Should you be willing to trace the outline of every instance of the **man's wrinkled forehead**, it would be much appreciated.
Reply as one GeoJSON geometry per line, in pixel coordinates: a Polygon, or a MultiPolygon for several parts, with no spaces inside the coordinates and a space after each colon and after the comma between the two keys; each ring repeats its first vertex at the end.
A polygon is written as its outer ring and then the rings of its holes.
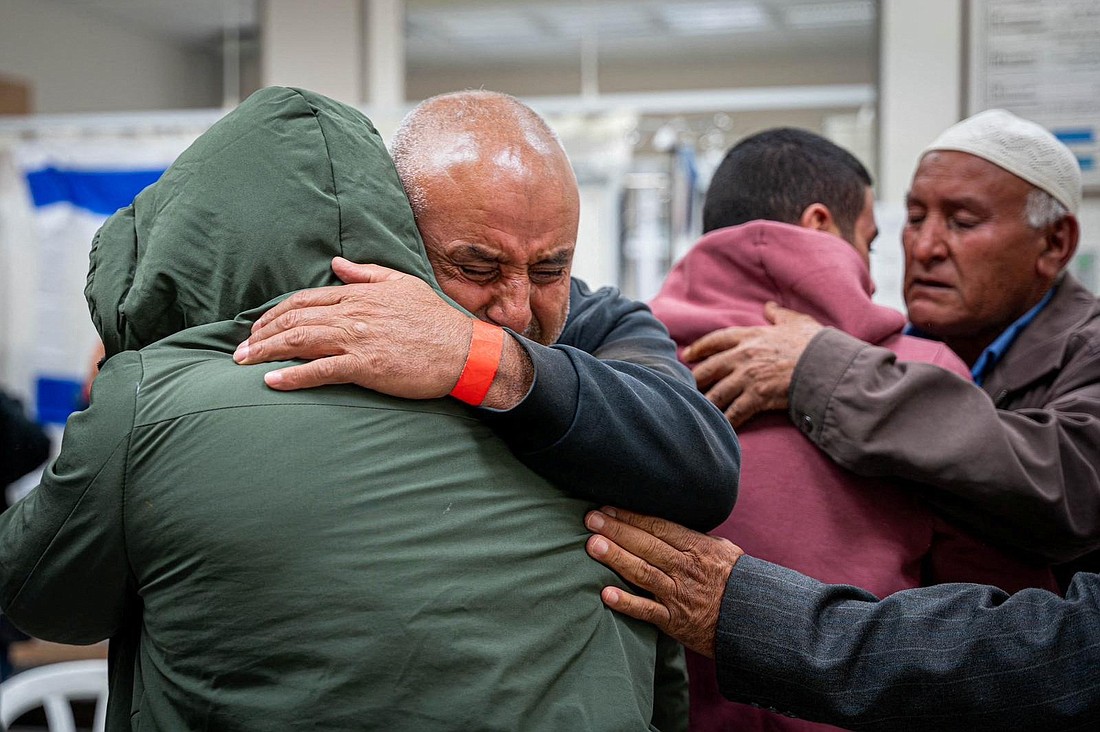
{"type": "Polygon", "coordinates": [[[934,150],[926,153],[921,158],[906,195],[908,200],[915,196],[914,187],[922,192],[931,192],[953,198],[982,198],[989,193],[990,184],[1000,187],[1005,185],[1027,191],[1034,189],[1032,184],[1009,170],[983,157],[966,152],[951,150],[934,150]]]}

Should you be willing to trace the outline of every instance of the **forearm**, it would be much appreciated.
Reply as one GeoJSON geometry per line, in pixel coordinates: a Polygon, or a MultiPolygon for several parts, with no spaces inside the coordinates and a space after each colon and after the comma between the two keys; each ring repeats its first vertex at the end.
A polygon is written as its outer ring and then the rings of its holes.
{"type": "Polygon", "coordinates": [[[815,444],[841,465],[863,475],[900,477],[932,486],[923,496],[963,525],[996,540],[1057,561],[1065,561],[1100,547],[1100,475],[1094,467],[1100,463],[1100,415],[1092,414],[1100,394],[1067,397],[1064,404],[1052,404],[1041,410],[999,411],[985,392],[954,375],[928,364],[898,363],[891,351],[870,346],[832,329],[816,336],[798,363],[790,392],[790,417],[815,444]]]}
{"type": "Polygon", "coordinates": [[[880,601],[859,588],[824,585],[802,575],[749,557],[742,557],[730,575],[719,620],[715,646],[721,692],[732,700],[772,707],[797,716],[854,729],[909,730],[940,729],[991,730],[1076,728],[1100,717],[1100,680],[1094,674],[1100,659],[1099,628],[1100,585],[1096,575],[1079,574],[1065,600],[1042,590],[1028,590],[1009,597],[995,588],[973,585],[943,585],[897,593],[880,601]]]}
{"type": "Polygon", "coordinates": [[[524,400],[511,411],[486,414],[487,420],[526,465],[572,494],[585,499],[667,518],[699,530],[708,530],[725,520],[735,500],[740,460],[739,445],[725,418],[692,385],[642,364],[616,360],[603,360],[574,348],[559,346],[548,348],[524,342],[535,366],[534,384],[524,400]]]}

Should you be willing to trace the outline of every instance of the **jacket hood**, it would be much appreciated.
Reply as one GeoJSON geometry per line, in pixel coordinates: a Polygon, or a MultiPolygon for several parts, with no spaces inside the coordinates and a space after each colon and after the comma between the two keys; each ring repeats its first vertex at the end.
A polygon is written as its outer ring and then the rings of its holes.
{"type": "Polygon", "coordinates": [[[766,324],[762,306],[771,299],[781,306],[811,315],[822,324],[834,327],[874,344],[901,331],[906,318],[896,310],[871,303],[873,287],[867,267],[851,245],[837,236],[787,224],[762,220],[712,231],[699,240],[671,271],[661,290],[650,304],[655,315],[663,321],[679,344],[686,345],[717,328],[766,324]]]}
{"type": "Polygon", "coordinates": [[[356,262],[381,264],[419,277],[439,292],[405,194],[383,142],[370,121],[354,108],[308,91],[273,86],[257,92],[200,136],[170,167],[158,181],[138,195],[133,204],[111,216],[94,237],[85,294],[93,320],[103,340],[107,355],[140,348],[189,327],[230,319],[295,290],[341,283],[330,270],[331,259],[338,255],[356,262]]]}

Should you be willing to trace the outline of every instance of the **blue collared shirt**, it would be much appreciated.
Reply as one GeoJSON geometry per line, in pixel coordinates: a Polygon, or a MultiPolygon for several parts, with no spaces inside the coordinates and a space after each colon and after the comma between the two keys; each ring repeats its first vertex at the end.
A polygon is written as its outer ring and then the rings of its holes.
{"type": "MultiPolygon", "coordinates": [[[[1007,328],[988,346],[982,352],[971,368],[971,374],[975,384],[981,386],[986,375],[1004,355],[1023,329],[1033,321],[1038,314],[1051,300],[1057,288],[1056,285],[1032,308],[1007,328]]],[[[905,328],[905,334],[926,338],[930,338],[910,323],[905,328]]]]}

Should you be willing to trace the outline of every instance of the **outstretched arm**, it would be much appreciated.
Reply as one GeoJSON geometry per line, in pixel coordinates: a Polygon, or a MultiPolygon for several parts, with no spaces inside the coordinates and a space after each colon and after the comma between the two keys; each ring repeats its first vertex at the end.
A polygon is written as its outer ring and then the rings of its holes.
{"type": "Polygon", "coordinates": [[[586,544],[589,554],[653,596],[647,599],[609,586],[601,593],[606,604],[620,612],[654,624],[696,651],[716,658],[720,690],[730,700],[766,706],[786,713],[851,729],[928,730],[1083,729],[1100,720],[1100,598],[1100,575],[1079,572],[1064,599],[1043,590],[1025,590],[1011,596],[989,586],[952,584],[902,591],[881,600],[855,587],[823,584],[798,573],[745,555],[727,541],[693,532],[666,521],[610,508],[588,514],[585,524],[595,533],[586,544]]]}
{"type": "Polygon", "coordinates": [[[827,330],[813,340],[798,365],[790,393],[790,415],[810,440],[843,466],[863,475],[892,475],[929,485],[922,495],[966,528],[1056,562],[1068,561],[1100,547],[1100,381],[1096,380],[1095,353],[1083,347],[1055,374],[1046,389],[1055,396],[1027,407],[999,410],[990,396],[964,379],[931,365],[898,362],[893,352],[868,345],[835,330],[827,330]]]}
{"type": "Polygon", "coordinates": [[[773,707],[798,716],[859,730],[931,730],[1084,729],[1100,720],[1100,678],[1094,673],[1100,662],[1100,576],[1079,572],[1065,599],[1044,590],[1028,589],[1010,596],[995,587],[969,584],[948,584],[902,591],[880,600],[862,590],[850,586],[827,585],[774,565],[745,556],[731,574],[722,605],[716,643],[719,687],[728,699],[773,707]]]}
{"type": "Polygon", "coordinates": [[[583,283],[573,280],[569,320],[557,344],[548,348],[523,340],[536,367],[535,383],[524,401],[508,412],[486,415],[486,420],[528,466],[579,497],[668,518],[700,530],[709,530],[725,520],[736,498],[741,452],[734,432],[721,413],[693,386],[690,372],[677,361],[674,342],[645,304],[624,297],[612,287],[590,292],[583,283]]]}
{"type": "Polygon", "coordinates": [[[899,362],[893,351],[869,345],[835,329],[823,328],[807,317],[770,305],[767,314],[777,325],[714,331],[684,350],[700,386],[736,426],[764,409],[785,409],[796,426],[837,463],[861,475],[898,477],[929,486],[921,495],[968,530],[1059,564],[1100,549],[1100,384],[1094,364],[1097,345],[1078,341],[1060,370],[1039,386],[1042,393],[1056,395],[1038,401],[1026,393],[1009,409],[998,409],[991,397],[969,381],[934,365],[899,362]]]}

